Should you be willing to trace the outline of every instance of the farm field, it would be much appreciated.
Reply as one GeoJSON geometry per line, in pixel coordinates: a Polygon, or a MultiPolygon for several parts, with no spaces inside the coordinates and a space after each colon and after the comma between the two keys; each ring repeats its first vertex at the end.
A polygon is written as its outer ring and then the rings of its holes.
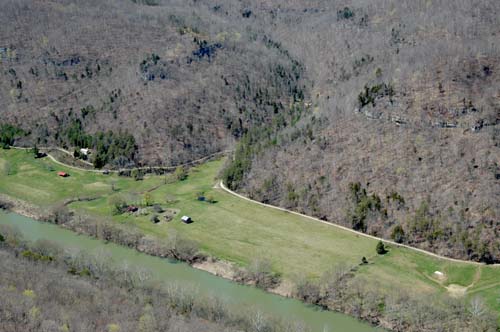
{"type": "Polygon", "coordinates": [[[390,247],[386,255],[380,256],[375,253],[376,240],[365,238],[350,232],[289,213],[272,209],[241,199],[226,192],[217,187],[217,175],[224,163],[224,159],[208,162],[190,170],[187,179],[180,181],[175,179],[173,174],[165,176],[145,176],[143,180],[67,169],[54,163],[47,158],[35,159],[27,151],[9,150],[0,150],[0,193],[44,208],[59,204],[66,199],[80,197],[93,197],[93,201],[83,201],[70,204],[70,208],[104,218],[112,219],[123,226],[141,230],[144,234],[164,238],[173,230],[200,243],[202,250],[209,255],[243,266],[247,265],[254,258],[265,257],[271,260],[276,271],[282,274],[284,279],[293,281],[303,275],[316,279],[324,272],[336,265],[343,264],[350,266],[359,265],[363,256],[368,259],[369,264],[358,266],[356,277],[387,290],[397,288],[421,293],[461,295],[466,290],[465,296],[482,296],[490,307],[500,312],[500,267],[450,262],[407,249],[390,247]],[[151,215],[135,215],[131,213],[113,215],[111,202],[114,197],[124,199],[132,205],[142,205],[145,200],[177,213],[169,223],[163,220],[156,225],[150,221],[151,215]],[[187,226],[180,221],[181,215],[188,215],[195,221],[187,226]],[[71,175],[65,179],[56,175],[61,170],[71,175]],[[443,271],[444,277],[436,277],[435,271],[443,271]],[[212,202],[198,200],[197,196],[203,196],[212,202]]]}

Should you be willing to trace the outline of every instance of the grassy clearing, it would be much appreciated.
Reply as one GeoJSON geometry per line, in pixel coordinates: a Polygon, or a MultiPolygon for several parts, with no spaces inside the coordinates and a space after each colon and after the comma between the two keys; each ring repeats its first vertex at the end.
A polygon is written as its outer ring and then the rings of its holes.
{"type": "Polygon", "coordinates": [[[68,198],[76,197],[108,195],[112,193],[112,187],[113,183],[121,190],[145,190],[151,187],[153,183],[157,183],[159,179],[147,178],[143,181],[136,182],[126,178],[122,178],[115,176],[108,176],[89,172],[77,171],[71,169],[67,169],[54,163],[47,158],[38,159],[34,159],[31,153],[26,151],[12,150],[2,150],[0,153],[0,165],[8,165],[10,176],[4,172],[0,173],[1,178],[0,185],[0,191],[11,196],[37,204],[44,205],[54,204],[68,198]],[[64,171],[70,174],[70,177],[64,178],[57,176],[57,171],[64,171]]]}
{"type": "Polygon", "coordinates": [[[275,269],[288,279],[304,274],[314,279],[336,264],[358,265],[364,255],[370,263],[359,267],[357,277],[372,281],[376,281],[385,289],[403,289],[431,294],[446,294],[445,286],[452,284],[468,287],[469,296],[481,295],[494,310],[500,311],[500,268],[454,263],[438,259],[405,248],[389,248],[389,253],[379,257],[375,252],[376,241],[292,214],[260,206],[238,198],[214,187],[215,178],[224,161],[213,161],[192,169],[186,181],[175,181],[172,176],[147,176],[141,181],[110,175],[104,175],[77,171],[58,166],[46,158],[37,161],[24,151],[0,150],[0,166],[8,161],[10,174],[0,173],[0,192],[21,199],[42,205],[56,204],[69,197],[99,197],[94,201],[72,203],[71,207],[87,213],[112,219],[126,227],[133,227],[153,236],[164,237],[173,229],[199,242],[206,253],[243,266],[256,257],[266,257],[272,260],[275,269]],[[149,215],[136,217],[129,214],[113,216],[109,201],[112,196],[120,196],[135,204],[140,204],[150,189],[151,200],[165,208],[175,209],[180,211],[171,222],[151,223],[149,215]],[[211,197],[216,203],[197,201],[197,192],[204,192],[205,197],[211,197]],[[187,226],[179,221],[182,214],[193,217],[194,223],[187,226]],[[60,178],[55,173],[61,170],[70,173],[70,178],[60,178]],[[434,271],[442,271],[446,277],[443,281],[435,278],[434,271]]]}

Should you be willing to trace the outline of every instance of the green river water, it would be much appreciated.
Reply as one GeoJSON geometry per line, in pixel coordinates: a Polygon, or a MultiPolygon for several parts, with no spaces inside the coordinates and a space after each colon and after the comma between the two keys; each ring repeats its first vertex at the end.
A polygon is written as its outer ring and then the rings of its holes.
{"type": "Polygon", "coordinates": [[[105,250],[113,259],[113,264],[122,264],[126,261],[130,267],[140,267],[149,270],[155,280],[160,280],[196,288],[200,293],[216,295],[232,305],[247,308],[255,308],[270,315],[303,322],[315,332],[381,332],[382,330],[370,326],[346,315],[326,311],[304,304],[299,301],[282,297],[265,292],[253,287],[241,285],[193,268],[186,264],[147,255],[125,247],[101,241],[66,230],[54,225],[40,222],[16,214],[0,211],[0,224],[15,226],[23,235],[25,239],[32,241],[40,239],[46,239],[54,242],[65,248],[74,248],[86,251],[90,253],[105,250]]]}

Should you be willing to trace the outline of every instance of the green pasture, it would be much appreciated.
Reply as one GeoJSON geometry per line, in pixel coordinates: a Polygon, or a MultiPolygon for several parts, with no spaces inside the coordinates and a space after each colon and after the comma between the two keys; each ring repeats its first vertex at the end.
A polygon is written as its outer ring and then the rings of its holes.
{"type": "Polygon", "coordinates": [[[96,199],[90,201],[72,203],[70,207],[81,212],[114,220],[124,226],[138,229],[147,234],[164,239],[173,228],[179,233],[200,243],[202,250],[208,254],[244,266],[255,258],[265,257],[271,260],[275,269],[290,280],[303,275],[316,279],[325,271],[339,264],[357,267],[356,276],[388,290],[399,289],[430,294],[448,294],[446,287],[452,284],[467,287],[467,296],[482,296],[491,307],[500,312],[500,267],[482,266],[465,263],[456,263],[432,257],[409,249],[389,247],[389,251],[385,256],[376,255],[375,248],[377,241],[331,226],[319,223],[306,218],[255,204],[232,195],[216,187],[218,173],[225,160],[212,161],[191,169],[186,180],[178,181],[173,175],[161,176],[145,176],[143,180],[136,181],[132,178],[78,171],[60,166],[52,162],[48,158],[36,159],[28,152],[15,150],[0,150],[0,193],[44,207],[57,204],[68,198],[91,197],[96,199]],[[138,216],[128,213],[113,215],[110,203],[115,195],[133,205],[142,205],[148,199],[166,209],[172,209],[179,212],[172,221],[155,224],[150,221],[151,215],[138,216]],[[188,215],[195,221],[187,226],[180,221],[181,215],[188,215]],[[58,170],[67,172],[71,175],[66,178],[57,177],[58,170]],[[200,194],[216,202],[212,203],[196,199],[200,194]],[[435,276],[434,271],[442,271],[446,277],[440,279],[435,276]],[[359,265],[363,256],[368,259],[369,264],[359,265]]]}

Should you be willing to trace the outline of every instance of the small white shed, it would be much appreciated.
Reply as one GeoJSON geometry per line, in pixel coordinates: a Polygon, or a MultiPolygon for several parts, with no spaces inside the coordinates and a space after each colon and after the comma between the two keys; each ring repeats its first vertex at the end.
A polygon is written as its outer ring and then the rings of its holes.
{"type": "Polygon", "coordinates": [[[181,220],[183,220],[181,221],[187,224],[192,223],[192,221],[191,217],[187,216],[182,216],[181,220]]]}

